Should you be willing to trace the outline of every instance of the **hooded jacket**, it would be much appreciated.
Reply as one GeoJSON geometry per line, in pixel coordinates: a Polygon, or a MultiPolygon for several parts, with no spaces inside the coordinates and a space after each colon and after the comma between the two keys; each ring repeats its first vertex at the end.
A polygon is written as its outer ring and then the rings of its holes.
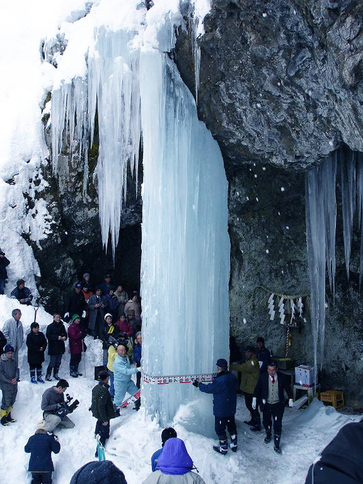
{"type": "Polygon", "coordinates": [[[178,438],[170,438],[164,443],[163,451],[158,459],[156,471],[149,475],[143,484],[168,484],[172,483],[183,484],[205,484],[203,479],[196,473],[192,472],[193,462],[186,449],[184,442],[178,438]]]}
{"type": "Polygon", "coordinates": [[[199,383],[199,390],[205,393],[210,393],[214,395],[213,402],[213,413],[215,417],[230,417],[236,413],[237,392],[238,386],[238,381],[235,375],[227,371],[221,371],[213,380],[212,384],[207,384],[199,383]]]}

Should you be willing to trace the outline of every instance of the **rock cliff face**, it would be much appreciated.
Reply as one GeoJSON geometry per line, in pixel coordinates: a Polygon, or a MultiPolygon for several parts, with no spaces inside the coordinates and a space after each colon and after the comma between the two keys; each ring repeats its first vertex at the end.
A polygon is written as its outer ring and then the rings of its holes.
{"type": "MultiPolygon", "coordinates": [[[[363,151],[362,81],[363,71],[363,6],[359,1],[295,0],[281,1],[213,0],[211,14],[205,19],[205,35],[197,42],[201,50],[200,81],[198,96],[199,115],[220,145],[230,186],[229,199],[231,250],[230,306],[231,318],[231,332],[241,346],[251,343],[260,335],[265,337],[267,346],[276,354],[285,355],[286,333],[277,316],[270,322],[267,303],[270,293],[305,296],[309,294],[305,213],[305,172],[343,144],[355,151],[363,151]]],[[[337,256],[337,287],[335,298],[327,291],[327,314],[324,370],[321,375],[323,388],[342,388],[352,404],[361,406],[363,332],[362,327],[362,297],[358,287],[359,236],[355,234],[353,242],[351,272],[349,282],[344,270],[340,191],[338,187],[337,256]]],[[[313,343],[308,297],[304,301],[306,322],[298,329],[291,329],[292,346],[288,350],[298,363],[313,364],[313,343]]],[[[194,70],[191,37],[187,30],[179,33],[175,59],[184,80],[195,95],[194,70]]]]}

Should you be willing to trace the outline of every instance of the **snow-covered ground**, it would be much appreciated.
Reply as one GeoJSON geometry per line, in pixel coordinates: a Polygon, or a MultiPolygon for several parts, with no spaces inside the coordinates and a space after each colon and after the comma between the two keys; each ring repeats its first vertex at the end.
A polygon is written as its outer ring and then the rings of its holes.
{"type": "MultiPolygon", "coordinates": [[[[295,484],[304,483],[308,467],[343,425],[361,417],[344,415],[316,400],[305,410],[286,409],[283,421],[282,455],[277,455],[273,450],[273,444],[266,445],[263,441],[264,433],[251,432],[248,426],[243,423],[248,417],[243,398],[239,396],[236,416],[239,438],[239,448],[236,454],[230,452],[226,457],[217,454],[211,449],[216,440],[214,434],[214,422],[211,412],[212,395],[200,394],[200,399],[189,404],[182,405],[171,425],[176,429],[179,437],[183,439],[194,462],[206,484],[251,484],[295,484]],[[201,422],[200,409],[207,414],[201,422]]],[[[94,459],[95,446],[94,431],[95,420],[89,411],[91,400],[91,390],[96,383],[93,378],[95,365],[99,365],[102,353],[100,342],[87,337],[88,349],[79,368],[85,375],[76,379],[70,377],[68,369],[69,355],[67,350],[59,374],[70,382],[69,394],[80,401],[80,405],[70,418],[76,423],[73,430],[62,430],[57,432],[61,446],[61,452],[52,458],[55,465],[54,480],[55,484],[68,484],[75,471],[84,464],[94,459]]],[[[29,437],[35,432],[37,423],[43,418],[40,406],[42,393],[53,383],[30,384],[25,345],[20,354],[21,379],[18,389],[18,395],[12,414],[18,422],[1,428],[0,449],[1,460],[0,471],[0,482],[23,483],[31,482],[27,470],[29,455],[22,451],[29,437]]],[[[125,474],[128,484],[141,484],[151,471],[150,462],[151,454],[160,447],[161,428],[147,417],[142,408],[138,413],[129,408],[123,410],[120,417],[112,420],[110,438],[106,446],[107,458],[115,463],[125,474]]],[[[18,302],[5,296],[0,296],[0,329],[15,307],[19,307],[18,302]]],[[[34,308],[21,305],[23,323],[26,335],[34,318],[34,308]]],[[[36,318],[45,334],[47,324],[52,323],[52,317],[40,308],[36,318]]],[[[173,393],[173,385],[168,386],[169,391],[173,393]]],[[[44,370],[49,357],[45,358],[44,370]]]]}

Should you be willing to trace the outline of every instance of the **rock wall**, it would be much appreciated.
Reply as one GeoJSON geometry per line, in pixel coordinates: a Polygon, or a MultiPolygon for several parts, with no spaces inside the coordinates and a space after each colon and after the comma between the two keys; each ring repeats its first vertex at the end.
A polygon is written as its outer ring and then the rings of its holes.
{"type": "MultiPolygon", "coordinates": [[[[320,162],[345,143],[353,151],[363,151],[362,81],[363,75],[363,5],[359,1],[293,0],[274,1],[212,0],[211,14],[205,19],[205,34],[198,42],[201,52],[198,113],[220,145],[230,186],[229,200],[231,251],[230,306],[232,333],[241,347],[254,342],[258,335],[264,336],[268,347],[281,356],[285,353],[286,333],[277,316],[270,322],[267,304],[269,294],[309,295],[309,285],[306,242],[305,203],[305,172],[314,164],[320,162]]],[[[362,367],[363,363],[362,296],[358,288],[359,236],[356,232],[353,241],[351,270],[349,282],[345,273],[338,182],[337,287],[335,296],[326,291],[327,311],[324,369],[320,376],[323,389],[334,388],[343,389],[351,404],[361,408],[362,367]]],[[[191,38],[192,21],[186,17],[186,29],[180,31],[174,57],[184,80],[195,96],[194,67],[191,38]]],[[[300,329],[292,329],[292,345],[288,350],[297,363],[313,364],[313,343],[309,309],[309,297],[305,297],[305,321],[300,329]]]]}

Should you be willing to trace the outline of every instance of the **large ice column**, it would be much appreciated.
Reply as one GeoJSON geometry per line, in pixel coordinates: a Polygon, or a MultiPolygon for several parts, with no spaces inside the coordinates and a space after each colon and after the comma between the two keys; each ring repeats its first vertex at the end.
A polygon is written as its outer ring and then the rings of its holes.
{"type": "MultiPolygon", "coordinates": [[[[151,50],[142,52],[140,61],[141,105],[144,154],[142,249],[143,357],[143,372],[148,375],[194,374],[214,371],[217,357],[229,359],[229,323],[228,291],[229,271],[229,241],[227,227],[227,183],[222,157],[218,146],[203,123],[198,120],[194,99],[180,78],[175,66],[166,55],[156,51],[151,50]]],[[[171,384],[163,386],[143,385],[143,402],[149,414],[159,417],[161,424],[169,423],[180,404],[185,403],[199,396],[199,392],[189,384],[171,384]]]]}

